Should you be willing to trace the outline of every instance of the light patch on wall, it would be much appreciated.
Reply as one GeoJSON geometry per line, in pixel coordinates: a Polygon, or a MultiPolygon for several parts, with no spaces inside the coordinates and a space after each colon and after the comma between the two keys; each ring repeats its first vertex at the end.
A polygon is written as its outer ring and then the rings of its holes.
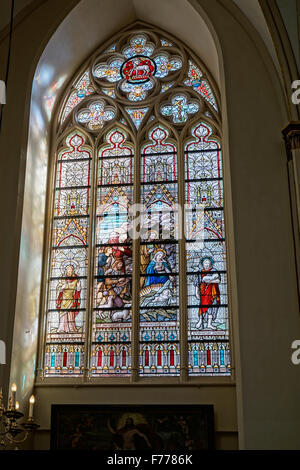
{"type": "Polygon", "coordinates": [[[24,390],[25,386],[26,379],[26,375],[24,373],[22,383],[22,392],[24,390]]]}
{"type": "Polygon", "coordinates": [[[57,80],[48,87],[45,95],[44,96],[45,103],[45,107],[48,119],[50,121],[54,105],[56,100],[57,92],[61,87],[64,83],[66,78],[66,74],[57,80]]]}
{"type": "Polygon", "coordinates": [[[46,87],[49,85],[52,79],[55,72],[54,67],[50,65],[46,64],[44,64],[39,70],[34,79],[39,86],[46,87]]]}

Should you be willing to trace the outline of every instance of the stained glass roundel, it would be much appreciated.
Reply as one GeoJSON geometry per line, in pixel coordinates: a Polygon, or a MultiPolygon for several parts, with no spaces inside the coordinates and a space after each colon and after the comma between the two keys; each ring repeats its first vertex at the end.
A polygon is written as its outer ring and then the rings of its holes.
{"type": "Polygon", "coordinates": [[[156,66],[155,62],[151,59],[145,56],[135,56],[124,62],[122,66],[120,71],[120,75],[129,83],[134,84],[139,83],[145,83],[154,75],[156,70],[156,66]]]}

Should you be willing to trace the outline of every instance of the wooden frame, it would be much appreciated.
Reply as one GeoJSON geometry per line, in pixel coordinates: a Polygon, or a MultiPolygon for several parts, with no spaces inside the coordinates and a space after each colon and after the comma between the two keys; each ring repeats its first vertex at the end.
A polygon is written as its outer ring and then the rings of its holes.
{"type": "Polygon", "coordinates": [[[214,411],[212,405],[88,405],[52,405],[51,420],[51,450],[100,450],[104,451],[119,450],[144,450],[165,452],[174,451],[214,450],[214,411]]]}

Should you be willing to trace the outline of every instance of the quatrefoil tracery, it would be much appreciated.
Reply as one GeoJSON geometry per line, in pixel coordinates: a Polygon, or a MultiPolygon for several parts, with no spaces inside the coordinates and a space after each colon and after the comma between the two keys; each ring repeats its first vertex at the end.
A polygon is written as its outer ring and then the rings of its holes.
{"type": "Polygon", "coordinates": [[[101,129],[104,126],[105,122],[112,120],[116,115],[116,110],[111,106],[107,106],[104,100],[99,99],[90,103],[88,107],[81,110],[77,113],[77,121],[81,124],[87,125],[88,129],[93,131],[101,129]]]}

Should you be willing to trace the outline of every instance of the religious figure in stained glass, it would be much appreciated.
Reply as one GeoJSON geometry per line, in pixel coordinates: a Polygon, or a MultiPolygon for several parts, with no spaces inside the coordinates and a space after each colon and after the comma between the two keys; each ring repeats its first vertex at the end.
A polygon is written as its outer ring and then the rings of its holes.
{"type": "Polygon", "coordinates": [[[148,275],[146,278],[145,286],[151,285],[164,284],[170,279],[168,273],[171,273],[171,269],[166,259],[166,252],[162,249],[157,249],[154,253],[152,259],[148,265],[146,271],[148,275]]]}
{"type": "MultiPolygon", "coordinates": [[[[132,251],[129,246],[119,245],[110,245],[100,249],[98,257],[97,290],[97,305],[103,308],[123,307],[130,299],[130,278],[125,276],[131,271],[131,263],[132,251]]],[[[111,235],[110,242],[123,243],[119,241],[128,239],[125,233],[112,232],[111,235]]]]}
{"type": "MultiPolygon", "coordinates": [[[[124,300],[129,299],[128,288],[129,278],[122,277],[125,273],[125,267],[123,262],[120,258],[113,263],[111,268],[106,271],[106,275],[108,276],[105,280],[105,285],[106,291],[102,294],[107,296],[107,300],[104,305],[108,308],[117,307],[124,307],[124,300]]],[[[102,308],[104,307],[102,304],[102,308]]]]}
{"type": "Polygon", "coordinates": [[[211,323],[216,320],[218,310],[218,306],[220,303],[220,295],[219,284],[221,279],[219,275],[213,268],[213,259],[208,257],[202,259],[201,262],[202,268],[199,274],[195,276],[195,291],[196,298],[200,301],[199,314],[199,320],[195,327],[204,329],[204,323],[206,323],[206,329],[214,330],[217,328],[211,323]]]}
{"type": "Polygon", "coordinates": [[[151,257],[155,250],[159,248],[157,244],[151,244],[152,240],[156,240],[159,236],[157,231],[151,230],[149,230],[147,234],[147,240],[149,241],[149,245],[143,244],[141,245],[140,250],[140,274],[141,272],[140,281],[140,287],[143,287],[145,283],[146,277],[145,275],[147,271],[147,269],[150,263],[151,257]]]}
{"type": "MultiPolygon", "coordinates": [[[[175,305],[177,300],[176,291],[177,287],[176,278],[172,273],[176,268],[176,245],[168,244],[154,243],[150,244],[148,243],[141,246],[146,248],[144,248],[141,254],[142,259],[141,264],[141,269],[146,273],[140,276],[144,279],[142,288],[140,292],[140,303],[141,307],[175,305]],[[147,259],[149,260],[145,270],[145,264],[144,264],[147,259]]],[[[150,314],[148,311],[147,313],[148,317],[150,314]]],[[[141,313],[145,316],[144,312],[141,313]]]]}
{"type": "Polygon", "coordinates": [[[106,247],[99,250],[98,260],[97,287],[97,304],[102,305],[106,303],[105,294],[104,296],[105,288],[105,280],[104,275],[107,269],[110,269],[111,265],[112,265],[113,259],[112,255],[113,249],[110,245],[106,247]]]}
{"type": "Polygon", "coordinates": [[[59,312],[59,324],[57,329],[57,333],[77,333],[78,329],[75,322],[80,304],[80,299],[81,285],[77,275],[75,272],[74,265],[72,263],[66,267],[65,275],[65,279],[61,279],[58,283],[57,288],[57,308],[59,312]]]}

